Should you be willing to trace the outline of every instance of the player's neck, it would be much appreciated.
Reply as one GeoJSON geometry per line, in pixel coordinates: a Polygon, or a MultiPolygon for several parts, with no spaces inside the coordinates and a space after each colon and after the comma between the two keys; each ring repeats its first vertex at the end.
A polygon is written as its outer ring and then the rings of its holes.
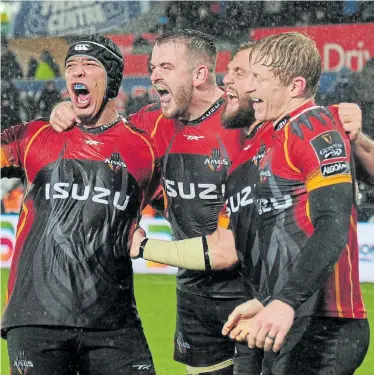
{"type": "Polygon", "coordinates": [[[104,109],[94,123],[89,122],[89,120],[86,124],[83,119],[82,124],[85,127],[90,128],[94,128],[102,126],[107,125],[118,119],[119,115],[116,108],[115,103],[114,101],[109,101],[106,105],[104,109]]]}
{"type": "Polygon", "coordinates": [[[188,121],[192,121],[198,118],[204,114],[224,93],[217,85],[210,85],[210,86],[200,91],[196,90],[195,94],[191,102],[188,121]]]}
{"type": "Polygon", "coordinates": [[[282,112],[282,113],[277,119],[273,121],[273,124],[277,124],[279,120],[290,114],[307,103],[313,100],[312,96],[308,98],[296,98],[291,100],[286,107],[282,112]]]}

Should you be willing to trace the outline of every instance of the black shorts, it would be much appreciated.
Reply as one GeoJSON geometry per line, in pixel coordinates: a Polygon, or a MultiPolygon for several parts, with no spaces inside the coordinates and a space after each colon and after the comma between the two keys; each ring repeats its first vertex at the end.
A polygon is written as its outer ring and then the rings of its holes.
{"type": "Polygon", "coordinates": [[[71,328],[49,327],[26,326],[13,328],[8,331],[7,337],[11,374],[17,375],[21,374],[34,375],[71,375],[75,374],[84,375],[155,375],[153,361],[142,328],[138,327],[124,328],[111,331],[84,330],[71,328]]]}
{"type": "Polygon", "coordinates": [[[320,317],[304,317],[296,319],[280,351],[277,355],[272,352],[266,352],[263,365],[263,375],[353,375],[355,371],[361,364],[367,352],[369,344],[369,325],[367,319],[351,319],[320,317]]]}
{"type": "Polygon", "coordinates": [[[256,375],[262,373],[257,363],[261,363],[262,357],[262,351],[249,349],[247,345],[240,345],[235,350],[235,342],[227,337],[222,335],[222,328],[228,317],[235,307],[246,301],[242,299],[213,299],[190,294],[177,290],[177,325],[174,340],[174,359],[177,361],[192,367],[205,367],[215,365],[238,356],[237,363],[233,364],[235,368],[234,373],[238,375],[256,375]]]}

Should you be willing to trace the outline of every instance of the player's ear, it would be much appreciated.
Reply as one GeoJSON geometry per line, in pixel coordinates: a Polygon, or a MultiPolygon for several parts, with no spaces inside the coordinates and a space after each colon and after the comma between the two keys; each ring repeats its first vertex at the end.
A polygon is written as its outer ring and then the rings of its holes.
{"type": "Polygon", "coordinates": [[[209,71],[207,66],[203,65],[200,65],[194,69],[193,76],[193,85],[196,87],[202,84],[208,79],[209,71]]]}
{"type": "Polygon", "coordinates": [[[303,95],[306,89],[306,81],[304,77],[299,76],[294,78],[290,86],[291,97],[298,97],[303,95]]]}

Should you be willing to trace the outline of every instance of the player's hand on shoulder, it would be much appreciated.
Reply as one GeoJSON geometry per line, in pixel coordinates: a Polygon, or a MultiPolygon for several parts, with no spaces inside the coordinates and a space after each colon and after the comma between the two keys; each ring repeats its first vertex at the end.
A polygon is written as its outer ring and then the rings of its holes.
{"type": "Polygon", "coordinates": [[[56,132],[62,132],[68,130],[75,125],[81,122],[77,115],[75,113],[72,105],[70,101],[63,101],[55,106],[53,110],[50,117],[50,124],[56,132]]]}
{"type": "Polygon", "coordinates": [[[340,103],[338,108],[338,112],[340,120],[342,124],[343,128],[350,138],[351,142],[355,142],[360,134],[362,127],[362,113],[360,108],[357,104],[353,103],[340,103]]]}
{"type": "Polygon", "coordinates": [[[146,237],[146,233],[140,226],[133,234],[132,241],[130,249],[130,257],[133,259],[137,258],[139,256],[140,248],[142,242],[146,237]]]}

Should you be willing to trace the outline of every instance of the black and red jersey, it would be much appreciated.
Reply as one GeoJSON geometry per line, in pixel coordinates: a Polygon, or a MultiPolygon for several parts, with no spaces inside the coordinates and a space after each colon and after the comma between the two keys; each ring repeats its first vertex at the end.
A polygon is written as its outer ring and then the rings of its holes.
{"type": "MultiPolygon", "coordinates": [[[[148,107],[129,118],[132,124],[146,131],[151,137],[160,157],[161,171],[164,190],[166,214],[171,226],[174,238],[180,240],[210,234],[216,229],[218,216],[224,202],[225,183],[232,160],[241,149],[243,144],[244,134],[242,129],[229,130],[224,128],[221,121],[224,100],[223,96],[199,118],[190,122],[182,122],[176,119],[167,119],[163,117],[161,109],[154,105],[148,107]]],[[[214,272],[210,273],[184,270],[178,270],[178,288],[186,292],[204,296],[234,298],[238,296],[243,296],[244,291],[240,276],[237,270],[214,272]]]]}
{"type": "MultiPolygon", "coordinates": [[[[269,150],[261,161],[259,170],[260,182],[258,199],[260,216],[259,241],[263,258],[267,260],[266,276],[268,281],[268,287],[272,295],[278,294],[289,279],[308,240],[315,231],[310,216],[308,194],[315,189],[342,183],[352,183],[352,175],[354,171],[351,154],[351,145],[340,123],[337,106],[320,107],[310,102],[290,114],[284,121],[277,124],[275,128],[274,137],[269,150]]],[[[358,249],[356,208],[353,203],[351,210],[351,222],[348,241],[331,275],[325,284],[314,297],[317,303],[311,304],[312,298],[297,309],[298,316],[316,314],[322,316],[357,318],[367,317],[360,290],[358,267],[358,249]]],[[[328,238],[326,238],[326,251],[328,251],[328,238]]],[[[352,184],[352,194],[354,194],[354,184],[352,184]]]]}
{"type": "Polygon", "coordinates": [[[228,229],[232,230],[235,236],[235,243],[239,259],[242,265],[242,274],[247,293],[249,298],[256,297],[256,293],[260,292],[261,275],[265,276],[260,252],[257,232],[258,220],[256,193],[256,189],[259,183],[259,178],[258,167],[261,160],[266,154],[274,132],[272,122],[257,124],[246,138],[243,149],[233,161],[226,184],[225,205],[221,211],[219,217],[219,226],[228,229]]]}
{"type": "MultiPolygon", "coordinates": [[[[237,249],[242,253],[250,272],[255,265],[259,253],[263,262],[261,273],[254,281],[259,287],[261,295],[279,296],[297,265],[300,257],[314,231],[310,215],[308,195],[312,190],[343,183],[352,183],[353,165],[351,161],[351,148],[350,143],[341,126],[336,106],[325,108],[308,103],[278,122],[273,129],[264,125],[242,151],[234,166],[227,183],[227,207],[226,214],[230,214],[230,224],[235,232],[237,249]],[[259,227],[253,240],[254,229],[249,225],[253,221],[259,227]],[[256,206],[258,217],[253,213],[252,205],[256,206]],[[251,251],[252,241],[255,245],[251,251]]],[[[304,316],[312,315],[354,318],[365,318],[366,314],[360,289],[358,270],[358,252],[356,220],[356,208],[354,203],[351,209],[351,223],[348,240],[331,275],[321,288],[308,300],[297,309],[297,315],[304,316]]],[[[330,240],[326,237],[326,252],[330,240]]]]}
{"type": "Polygon", "coordinates": [[[2,148],[1,169],[3,177],[11,177],[21,170],[25,173],[26,191],[18,224],[16,246],[9,277],[7,303],[3,317],[3,328],[24,325],[50,325],[110,329],[131,324],[138,320],[133,291],[133,276],[131,262],[128,252],[129,235],[138,219],[140,209],[146,202],[147,196],[152,194],[153,182],[157,185],[157,171],[153,149],[147,136],[136,131],[121,121],[109,127],[86,129],[77,126],[67,132],[57,134],[45,120],[37,120],[29,123],[9,128],[2,135],[2,148]]]}

